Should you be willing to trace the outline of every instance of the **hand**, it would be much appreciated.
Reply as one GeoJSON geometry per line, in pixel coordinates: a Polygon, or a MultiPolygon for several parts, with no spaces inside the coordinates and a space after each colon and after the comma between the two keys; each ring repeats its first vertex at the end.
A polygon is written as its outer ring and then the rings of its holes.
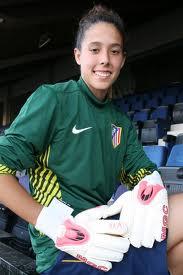
{"type": "Polygon", "coordinates": [[[124,236],[129,238],[130,242],[133,246],[138,248],[142,246],[149,248],[152,248],[155,240],[159,242],[166,238],[166,230],[168,223],[168,199],[167,192],[163,185],[161,178],[158,172],[154,171],[151,175],[146,176],[136,185],[132,191],[128,191],[121,195],[105,212],[103,216],[104,218],[120,213],[120,218],[121,224],[127,225],[128,231],[124,236]]]}
{"type": "Polygon", "coordinates": [[[121,225],[120,220],[101,220],[101,218],[108,206],[102,206],[83,211],[74,218],[71,214],[73,209],[54,198],[52,202],[48,207],[44,207],[37,220],[36,228],[51,238],[54,242],[56,247],[61,250],[96,268],[105,271],[112,269],[112,262],[118,262],[122,260],[124,253],[128,251],[129,247],[129,241],[127,238],[123,238],[122,235],[126,233],[126,227],[121,225]]]}

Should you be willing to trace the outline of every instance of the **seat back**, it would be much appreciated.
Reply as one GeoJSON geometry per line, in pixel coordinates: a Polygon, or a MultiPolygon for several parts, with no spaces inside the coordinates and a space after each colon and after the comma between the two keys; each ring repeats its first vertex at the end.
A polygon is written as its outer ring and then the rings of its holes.
{"type": "Polygon", "coordinates": [[[167,153],[168,151],[166,146],[152,145],[146,145],[148,146],[143,146],[143,148],[147,156],[151,161],[157,165],[157,167],[160,167],[165,165],[167,160],[167,153]]]}
{"type": "Polygon", "coordinates": [[[177,144],[173,146],[170,153],[167,161],[166,166],[177,167],[183,167],[183,144],[177,144]]]}

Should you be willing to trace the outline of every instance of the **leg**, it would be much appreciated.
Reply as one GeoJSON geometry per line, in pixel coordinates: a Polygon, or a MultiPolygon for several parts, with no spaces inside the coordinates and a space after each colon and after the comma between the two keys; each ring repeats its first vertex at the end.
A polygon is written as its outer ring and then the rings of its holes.
{"type": "Polygon", "coordinates": [[[168,262],[169,270],[171,274],[172,275],[182,275],[183,273],[183,242],[181,242],[169,251],[168,252],[168,262]]]}
{"type": "Polygon", "coordinates": [[[169,196],[169,216],[168,241],[167,245],[168,253],[168,264],[172,275],[179,275],[183,274],[183,220],[182,216],[183,210],[183,194],[182,193],[169,196]]]}

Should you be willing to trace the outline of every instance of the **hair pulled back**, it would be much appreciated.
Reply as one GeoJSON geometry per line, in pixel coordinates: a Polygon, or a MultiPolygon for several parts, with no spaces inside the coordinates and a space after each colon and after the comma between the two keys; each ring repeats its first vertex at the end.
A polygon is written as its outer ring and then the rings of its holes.
{"type": "Polygon", "coordinates": [[[93,25],[100,22],[104,22],[109,23],[114,25],[120,33],[122,37],[123,41],[123,46],[124,48],[125,40],[125,35],[124,24],[122,18],[114,11],[102,5],[96,5],[84,15],[79,22],[78,30],[76,35],[75,46],[77,48],[81,51],[82,42],[84,38],[86,31],[93,25]]]}

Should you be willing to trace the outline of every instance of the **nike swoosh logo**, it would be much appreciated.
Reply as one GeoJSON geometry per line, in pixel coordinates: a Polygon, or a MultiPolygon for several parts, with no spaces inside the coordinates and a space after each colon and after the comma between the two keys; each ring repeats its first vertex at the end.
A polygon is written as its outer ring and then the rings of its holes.
{"type": "Polygon", "coordinates": [[[93,127],[89,127],[80,129],[76,129],[76,125],[75,125],[72,130],[73,135],[74,134],[78,134],[82,132],[92,128],[93,127]]]}

